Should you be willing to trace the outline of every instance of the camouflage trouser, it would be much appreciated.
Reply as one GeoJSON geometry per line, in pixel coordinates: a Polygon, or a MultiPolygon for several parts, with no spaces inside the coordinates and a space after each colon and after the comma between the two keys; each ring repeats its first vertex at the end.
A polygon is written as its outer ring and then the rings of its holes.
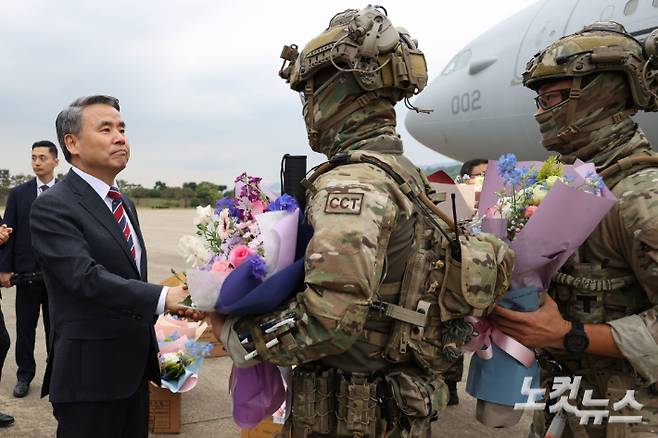
{"type": "MultiPolygon", "coordinates": [[[[639,411],[626,408],[620,411],[613,411],[612,404],[623,397],[626,389],[631,389],[629,384],[621,384],[623,391],[615,390],[608,387],[606,395],[602,397],[602,392],[596,388],[596,385],[587,380],[587,376],[583,376],[578,401],[578,407],[582,409],[603,409],[591,407],[587,408],[582,406],[581,400],[584,390],[593,389],[593,398],[606,398],[610,400],[609,407],[610,415],[642,416],[642,424],[608,424],[605,419],[602,425],[593,425],[591,420],[588,426],[579,424],[579,417],[568,413],[568,421],[561,438],[658,438],[658,394],[654,394],[648,387],[635,388],[635,400],[644,406],[639,411]]],[[[544,411],[535,411],[528,438],[543,438],[552,418],[544,411]]],[[[550,381],[543,379],[542,388],[550,387],[550,381]]],[[[552,400],[549,404],[553,404],[557,400],[552,400]]],[[[572,406],[577,404],[571,401],[572,406]]]]}

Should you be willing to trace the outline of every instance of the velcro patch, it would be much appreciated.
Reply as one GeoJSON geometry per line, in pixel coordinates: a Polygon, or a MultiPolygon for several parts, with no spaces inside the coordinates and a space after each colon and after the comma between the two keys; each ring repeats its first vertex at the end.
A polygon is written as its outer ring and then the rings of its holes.
{"type": "Polygon", "coordinates": [[[329,193],[327,199],[324,212],[334,214],[350,214],[359,215],[361,212],[363,197],[363,193],[329,193]]]}

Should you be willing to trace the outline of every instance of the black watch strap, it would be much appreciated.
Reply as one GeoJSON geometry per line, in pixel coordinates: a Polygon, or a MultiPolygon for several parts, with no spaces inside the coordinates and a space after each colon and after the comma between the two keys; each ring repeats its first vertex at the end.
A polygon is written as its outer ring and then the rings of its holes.
{"type": "Polygon", "coordinates": [[[565,335],[564,340],[564,346],[566,350],[570,353],[579,354],[585,352],[585,351],[589,345],[589,340],[587,335],[584,329],[584,324],[579,321],[571,321],[572,326],[570,331],[565,335]]]}

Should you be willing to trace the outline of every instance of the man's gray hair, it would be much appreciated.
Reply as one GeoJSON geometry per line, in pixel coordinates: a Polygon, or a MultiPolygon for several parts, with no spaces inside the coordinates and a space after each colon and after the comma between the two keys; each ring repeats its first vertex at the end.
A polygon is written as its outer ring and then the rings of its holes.
{"type": "Polygon", "coordinates": [[[70,134],[79,135],[81,129],[82,115],[82,110],[86,107],[95,104],[103,104],[111,106],[120,111],[119,101],[117,98],[107,95],[92,95],[78,98],[58,114],[55,124],[58,141],[67,162],[71,163],[71,155],[66,146],[64,139],[66,134],[70,134]]]}

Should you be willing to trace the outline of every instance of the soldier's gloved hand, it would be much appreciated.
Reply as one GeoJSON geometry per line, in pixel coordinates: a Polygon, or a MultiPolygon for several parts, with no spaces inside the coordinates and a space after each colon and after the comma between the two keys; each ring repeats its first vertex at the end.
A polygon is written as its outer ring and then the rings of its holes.
{"type": "Polygon", "coordinates": [[[565,320],[560,313],[557,304],[549,295],[545,293],[545,300],[538,310],[531,312],[523,312],[515,311],[496,305],[490,318],[502,332],[514,338],[527,347],[534,348],[550,347],[555,348],[562,348],[564,336],[571,330],[571,323],[565,320]]]}

